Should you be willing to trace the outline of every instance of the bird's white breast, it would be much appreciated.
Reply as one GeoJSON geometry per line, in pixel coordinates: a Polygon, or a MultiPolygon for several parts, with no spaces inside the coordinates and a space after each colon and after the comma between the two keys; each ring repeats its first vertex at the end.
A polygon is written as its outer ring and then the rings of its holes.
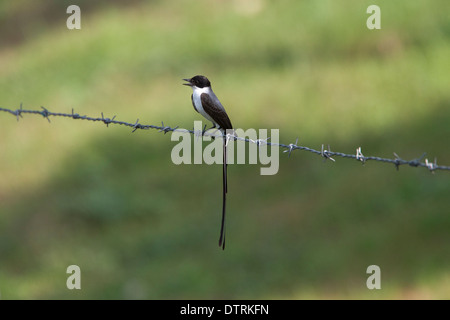
{"type": "Polygon", "coordinates": [[[198,112],[207,119],[215,124],[216,124],[214,120],[206,113],[202,105],[201,98],[201,94],[205,93],[209,94],[213,94],[213,93],[210,87],[201,88],[195,87],[193,87],[193,101],[198,112]]]}

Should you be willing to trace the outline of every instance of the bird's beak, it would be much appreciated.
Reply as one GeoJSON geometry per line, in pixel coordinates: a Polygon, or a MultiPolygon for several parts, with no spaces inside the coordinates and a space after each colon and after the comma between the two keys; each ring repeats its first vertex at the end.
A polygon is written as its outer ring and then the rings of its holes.
{"type": "Polygon", "coordinates": [[[191,81],[190,83],[191,79],[181,79],[183,80],[187,82],[188,83],[183,83],[183,85],[192,86],[192,85],[191,81]]]}

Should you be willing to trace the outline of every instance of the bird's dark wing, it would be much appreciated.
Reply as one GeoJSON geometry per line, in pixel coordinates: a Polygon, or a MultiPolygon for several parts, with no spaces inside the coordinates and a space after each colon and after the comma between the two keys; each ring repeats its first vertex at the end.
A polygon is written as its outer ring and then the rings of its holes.
{"type": "Polygon", "coordinates": [[[194,102],[193,97],[193,93],[191,96],[191,101],[194,108],[197,113],[199,111],[197,110],[195,105],[194,102]]]}
{"type": "Polygon", "coordinates": [[[202,93],[200,97],[201,97],[201,100],[204,111],[220,126],[220,128],[225,130],[228,129],[232,129],[232,125],[230,120],[227,114],[223,108],[219,108],[209,95],[205,93],[202,93]]]}

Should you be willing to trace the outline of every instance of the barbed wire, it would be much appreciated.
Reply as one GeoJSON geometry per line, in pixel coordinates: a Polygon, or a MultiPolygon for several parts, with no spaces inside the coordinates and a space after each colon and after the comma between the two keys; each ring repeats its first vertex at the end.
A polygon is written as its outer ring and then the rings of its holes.
{"type": "MultiPolygon", "coordinates": [[[[231,139],[244,141],[250,143],[255,143],[258,147],[263,145],[274,146],[284,149],[283,153],[288,153],[288,158],[294,150],[301,150],[313,153],[319,155],[324,158],[324,161],[329,160],[335,162],[334,157],[338,157],[354,159],[364,164],[368,161],[375,161],[394,164],[398,171],[401,165],[408,165],[414,167],[425,167],[432,173],[438,170],[446,170],[450,171],[450,166],[438,165],[436,157],[432,163],[425,157],[426,153],[423,153],[420,157],[410,160],[403,159],[394,152],[394,159],[371,156],[364,156],[360,147],[357,148],[355,154],[348,154],[340,152],[331,151],[330,145],[326,148],[323,143],[320,150],[316,150],[305,146],[297,145],[298,137],[295,143],[286,144],[269,142],[270,137],[266,139],[259,139],[253,140],[249,138],[239,137],[235,135],[227,134],[225,136],[227,142],[231,139]],[[425,158],[424,162],[421,161],[425,158]]],[[[197,130],[180,129],[179,126],[173,127],[164,125],[164,122],[161,122],[161,126],[157,125],[140,124],[138,118],[135,123],[127,123],[129,122],[115,120],[116,116],[109,118],[104,116],[103,111],[100,117],[81,116],[72,109],[72,113],[58,113],[52,112],[44,107],[41,107],[42,110],[24,110],[21,103],[19,109],[13,110],[0,107],[0,111],[9,113],[16,116],[18,122],[23,114],[37,114],[42,116],[50,122],[50,117],[63,117],[98,122],[103,122],[107,127],[111,124],[126,126],[132,128],[134,133],[138,129],[143,130],[154,129],[165,134],[169,132],[184,132],[196,135],[207,135],[215,137],[223,137],[224,135],[219,132],[219,135],[205,132],[206,124],[202,131],[197,130]]]]}

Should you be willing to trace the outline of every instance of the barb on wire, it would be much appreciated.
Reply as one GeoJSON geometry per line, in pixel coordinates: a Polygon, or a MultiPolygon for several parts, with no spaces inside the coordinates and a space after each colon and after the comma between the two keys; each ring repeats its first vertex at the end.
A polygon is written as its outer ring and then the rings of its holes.
{"type": "Polygon", "coordinates": [[[362,153],[361,148],[362,147],[358,147],[356,150],[356,160],[357,160],[361,161],[364,166],[366,159],[362,153]]]}
{"type": "Polygon", "coordinates": [[[395,164],[397,171],[399,170],[399,166],[402,164],[404,164],[408,162],[402,159],[394,152],[395,159],[393,163],[395,164]]]}
{"type": "Polygon", "coordinates": [[[269,145],[268,140],[271,138],[269,137],[265,139],[257,139],[255,140],[249,139],[248,138],[249,142],[255,143],[257,146],[258,147],[265,145],[269,145]]]}
{"type": "MultiPolygon", "coordinates": [[[[165,135],[166,133],[171,131],[172,128],[168,127],[170,126],[165,126],[163,121],[160,123],[162,124],[162,128],[157,131],[160,132],[164,132],[165,135]]],[[[175,126],[177,127],[173,128],[175,130],[180,126],[175,126]]]]}
{"type": "MultiPolygon", "coordinates": [[[[425,159],[425,163],[421,161],[427,153],[423,153],[420,157],[408,161],[403,159],[394,152],[394,159],[385,158],[373,156],[364,156],[360,147],[356,149],[356,154],[349,154],[331,151],[330,145],[326,149],[323,143],[320,151],[304,146],[297,145],[298,137],[295,143],[285,144],[269,142],[270,136],[266,139],[259,139],[253,140],[249,138],[245,138],[234,136],[234,140],[241,140],[250,143],[255,143],[259,147],[265,145],[278,147],[285,150],[289,158],[293,151],[298,150],[307,151],[319,155],[324,158],[324,162],[328,159],[334,162],[337,161],[332,157],[352,158],[365,164],[369,160],[395,164],[397,171],[401,165],[408,165],[414,167],[425,167],[433,174],[438,170],[445,170],[450,171],[450,166],[437,165],[436,157],[432,163],[425,159]]],[[[161,126],[153,125],[144,125],[139,123],[139,118],[135,123],[131,123],[115,120],[116,116],[112,118],[105,118],[103,113],[101,113],[101,118],[90,117],[85,115],[81,116],[72,109],[72,113],[54,113],[42,106],[42,111],[34,110],[24,110],[21,102],[19,109],[13,110],[0,107],[0,112],[6,112],[15,116],[18,122],[19,118],[23,118],[22,114],[39,114],[45,118],[50,122],[50,117],[65,117],[82,120],[103,122],[108,128],[110,124],[126,126],[132,128],[134,132],[139,129],[143,130],[154,129],[165,134],[169,132],[184,132],[192,134],[198,137],[205,135],[212,135],[205,132],[206,124],[203,131],[196,130],[180,129],[179,126],[173,127],[164,125],[164,122],[161,122],[161,126]]],[[[227,143],[231,137],[227,134],[227,143]]],[[[213,136],[216,137],[215,133],[213,136]]]]}
{"type": "Polygon", "coordinates": [[[330,145],[328,145],[328,149],[324,149],[324,144],[322,144],[321,151],[321,156],[324,157],[324,161],[326,161],[328,159],[333,160],[331,161],[335,162],[335,158],[334,160],[331,156],[333,153],[331,151],[330,145]]]}
{"type": "Polygon", "coordinates": [[[298,148],[297,144],[298,142],[298,138],[297,136],[295,144],[292,144],[292,143],[288,145],[289,147],[289,149],[282,152],[287,153],[288,153],[288,157],[290,157],[291,153],[294,148],[298,148]]]}
{"type": "MultiPolygon", "coordinates": [[[[50,113],[45,107],[41,106],[41,107],[43,110],[41,113],[43,117],[47,119],[50,124],[51,122],[49,118],[49,113],[50,113]]],[[[21,114],[23,111],[24,110],[21,110],[21,114]]],[[[73,108],[72,111],[73,113],[73,108]]]]}
{"type": "Polygon", "coordinates": [[[102,117],[102,121],[107,125],[105,126],[109,127],[109,123],[110,123],[115,119],[116,115],[114,115],[112,119],[108,118],[104,118],[103,112],[101,113],[102,117]]]}
{"type": "Polygon", "coordinates": [[[429,162],[427,158],[425,159],[425,163],[428,168],[432,174],[436,173],[433,171],[436,169],[437,165],[437,159],[435,156],[434,161],[435,162],[429,162]]]}
{"type": "Polygon", "coordinates": [[[15,111],[16,116],[17,120],[18,121],[19,121],[19,117],[23,118],[21,114],[22,112],[22,103],[20,103],[20,108],[15,111]]]}

